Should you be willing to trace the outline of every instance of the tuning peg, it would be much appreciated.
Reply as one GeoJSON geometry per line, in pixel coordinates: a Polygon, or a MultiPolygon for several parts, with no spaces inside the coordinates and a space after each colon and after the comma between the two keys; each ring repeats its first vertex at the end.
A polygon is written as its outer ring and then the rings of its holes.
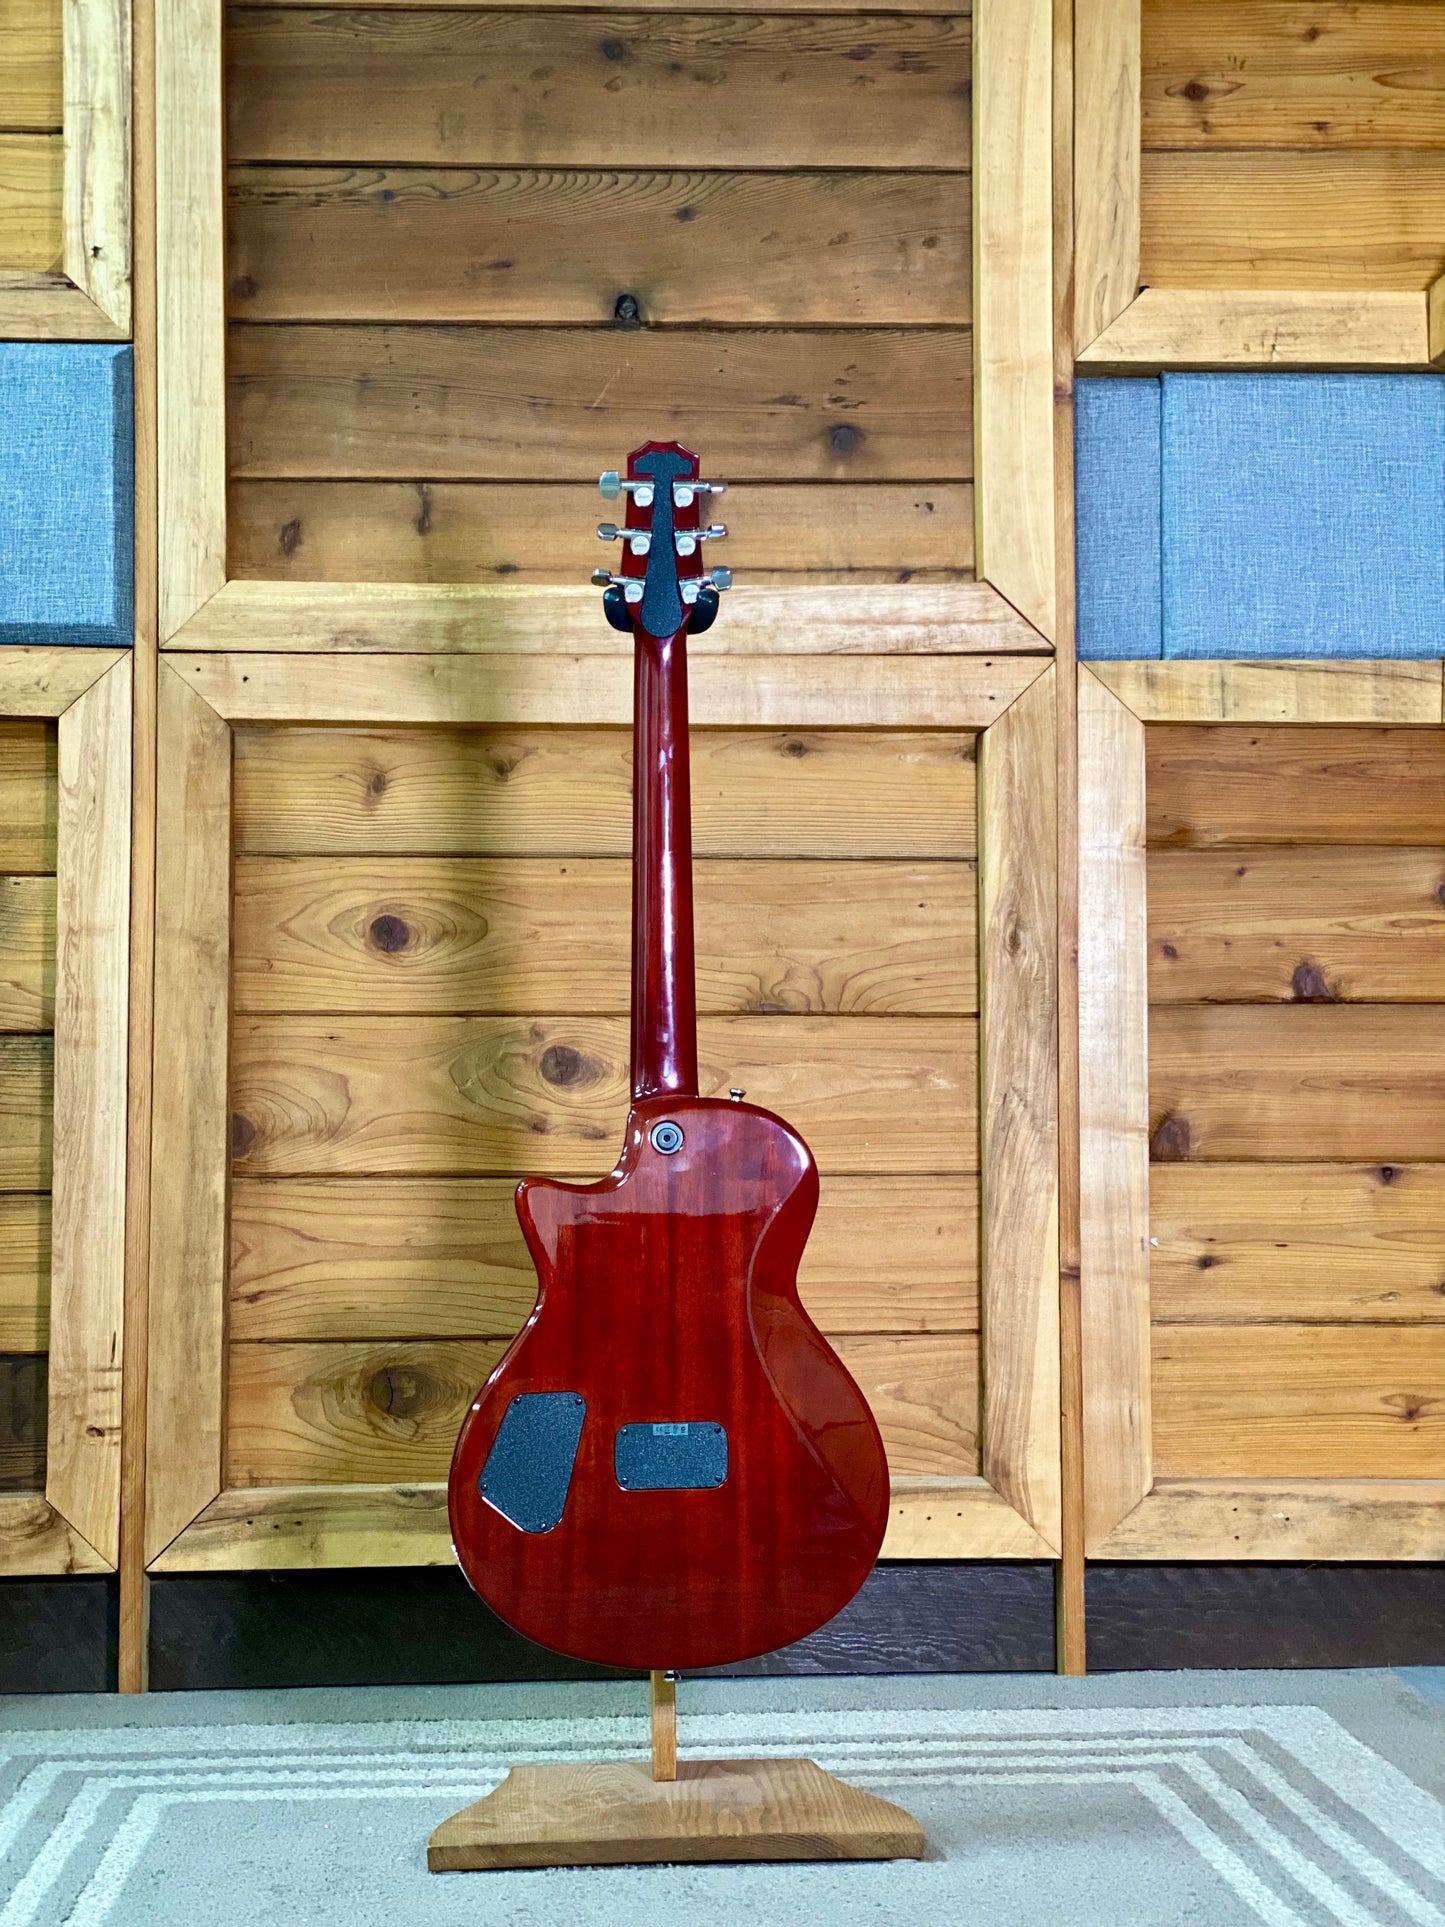
{"type": "Polygon", "coordinates": [[[719,591],[725,591],[733,587],[733,571],[727,567],[715,567],[709,571],[709,580],[714,588],[719,591]]]}
{"type": "Polygon", "coordinates": [[[695,553],[697,544],[702,541],[725,538],[727,534],[727,528],[721,524],[712,524],[708,528],[691,531],[679,531],[675,537],[677,553],[682,556],[689,556],[695,553]]]}
{"type": "Polygon", "coordinates": [[[651,506],[653,501],[653,483],[649,480],[634,480],[621,477],[617,471],[604,471],[599,480],[600,492],[606,500],[617,500],[623,492],[631,492],[638,506],[645,508],[651,506]]]}
{"type": "Polygon", "coordinates": [[[628,542],[631,553],[638,556],[646,555],[650,548],[651,535],[647,530],[632,530],[610,522],[603,522],[598,525],[597,531],[599,539],[607,542],[622,539],[628,542]]]}
{"type": "Polygon", "coordinates": [[[690,507],[696,495],[714,495],[726,492],[728,485],[724,482],[713,482],[702,480],[684,482],[675,482],[673,486],[674,504],[679,508],[690,507]]]}
{"type": "Polygon", "coordinates": [[[644,585],[640,579],[621,577],[606,569],[599,569],[592,572],[590,579],[592,585],[606,589],[613,587],[621,587],[628,603],[638,603],[643,599],[644,585]]]}

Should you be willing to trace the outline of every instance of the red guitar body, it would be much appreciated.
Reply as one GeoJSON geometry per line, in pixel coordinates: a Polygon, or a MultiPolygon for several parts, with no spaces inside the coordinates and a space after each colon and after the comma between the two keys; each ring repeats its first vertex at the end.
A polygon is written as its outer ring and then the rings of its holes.
{"type": "Polygon", "coordinates": [[[815,1630],[853,1597],[875,1561],[888,1517],[888,1473],[881,1440],[866,1400],[799,1302],[795,1277],[819,1198],[817,1170],[807,1147],[782,1119],[752,1105],[698,1095],[683,628],[703,603],[698,568],[679,570],[674,542],[699,525],[695,503],[674,513],[674,491],[698,476],[696,459],[674,444],[649,444],[630,459],[629,529],[649,537],[647,596],[625,598],[636,641],[632,1064],[634,1098],[618,1167],[597,1184],[524,1181],[516,1205],[540,1284],[535,1310],[463,1421],[450,1475],[449,1508],[456,1555],[474,1588],[507,1623],[538,1642],[584,1660],[655,1671],[715,1666],[776,1649],[815,1630]]]}

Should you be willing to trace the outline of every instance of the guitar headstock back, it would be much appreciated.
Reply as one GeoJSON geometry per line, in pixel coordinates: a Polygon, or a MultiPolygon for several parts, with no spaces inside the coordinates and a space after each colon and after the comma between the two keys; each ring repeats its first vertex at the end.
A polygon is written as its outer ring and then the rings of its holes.
{"type": "Polygon", "coordinates": [[[620,631],[662,639],[684,631],[701,634],[716,618],[720,593],[732,585],[729,569],[704,567],[705,544],[726,535],[725,527],[704,518],[713,496],[724,492],[727,485],[700,479],[698,457],[675,442],[648,442],[629,455],[625,477],[612,470],[601,475],[600,488],[606,500],[626,500],[624,521],[598,524],[599,539],[621,544],[618,568],[595,570],[591,581],[604,588],[604,610],[611,625],[620,631]]]}

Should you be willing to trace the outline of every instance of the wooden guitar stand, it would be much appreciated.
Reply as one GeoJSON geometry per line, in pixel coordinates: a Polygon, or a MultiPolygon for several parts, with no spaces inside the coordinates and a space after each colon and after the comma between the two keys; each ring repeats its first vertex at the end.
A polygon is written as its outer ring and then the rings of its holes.
{"type": "Polygon", "coordinates": [[[652,1768],[632,1762],[516,1766],[492,1793],[439,1825],[428,1842],[428,1868],[433,1872],[636,1863],[921,1858],[926,1847],[921,1825],[904,1810],[843,1782],[806,1760],[677,1761],[675,1677],[655,1671],[651,1676],[652,1768]]]}

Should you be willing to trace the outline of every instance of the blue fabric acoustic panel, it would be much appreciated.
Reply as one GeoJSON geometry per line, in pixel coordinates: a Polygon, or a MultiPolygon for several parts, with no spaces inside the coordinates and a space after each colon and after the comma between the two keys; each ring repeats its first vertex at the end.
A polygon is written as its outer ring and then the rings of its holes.
{"type": "Polygon", "coordinates": [[[1171,374],[1162,377],[1164,654],[1180,658],[1291,657],[1400,658],[1445,655],[1445,377],[1430,375],[1286,374],[1171,374]]]}
{"type": "Polygon", "coordinates": [[[132,637],[132,518],[133,428],[130,348],[110,345],[0,343],[0,643],[130,644],[132,637]]]}
{"type": "Polygon", "coordinates": [[[1157,379],[1094,379],[1077,382],[1075,479],[1078,606],[1078,654],[1083,660],[1158,658],[1163,652],[1160,525],[1161,460],[1160,387],[1157,379]]]}

